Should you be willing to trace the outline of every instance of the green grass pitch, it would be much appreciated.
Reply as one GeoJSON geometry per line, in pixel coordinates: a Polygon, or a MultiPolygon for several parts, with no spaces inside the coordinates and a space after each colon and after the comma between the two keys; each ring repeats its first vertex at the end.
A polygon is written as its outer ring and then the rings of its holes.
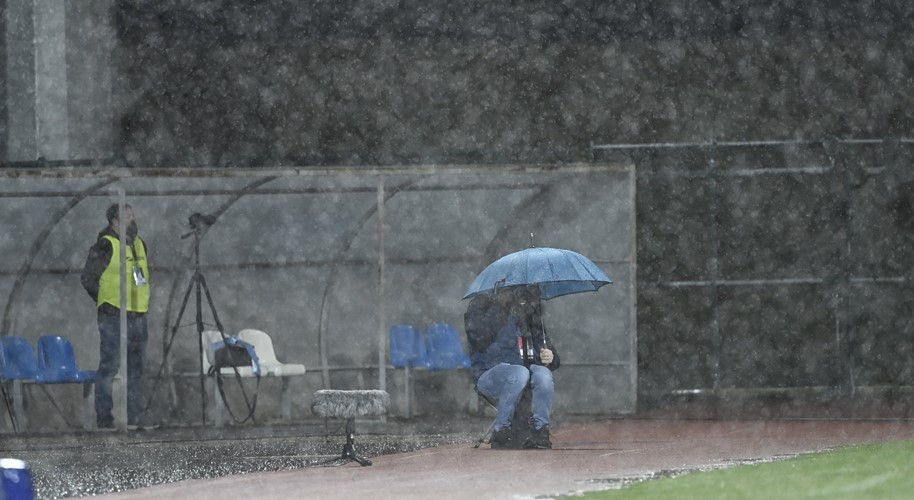
{"type": "Polygon", "coordinates": [[[804,455],[791,459],[686,474],[675,477],[640,482],[622,489],[591,493],[582,496],[588,500],[604,499],[617,500],[664,499],[695,500],[736,499],[914,499],[914,440],[881,444],[852,446],[831,451],[804,455]]]}

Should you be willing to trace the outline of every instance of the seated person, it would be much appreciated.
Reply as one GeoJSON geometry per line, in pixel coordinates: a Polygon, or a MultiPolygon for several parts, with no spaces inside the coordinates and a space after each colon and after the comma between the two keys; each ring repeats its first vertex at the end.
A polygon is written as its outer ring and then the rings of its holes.
{"type": "Polygon", "coordinates": [[[486,295],[472,301],[465,316],[465,326],[471,351],[470,356],[477,390],[483,395],[498,402],[497,411],[491,443],[492,448],[551,448],[549,429],[554,392],[553,370],[558,369],[560,362],[558,354],[542,328],[542,309],[537,286],[504,289],[497,295],[486,295]],[[511,428],[516,406],[529,383],[532,390],[532,426],[527,437],[520,442],[516,436],[520,430],[511,428]]]}

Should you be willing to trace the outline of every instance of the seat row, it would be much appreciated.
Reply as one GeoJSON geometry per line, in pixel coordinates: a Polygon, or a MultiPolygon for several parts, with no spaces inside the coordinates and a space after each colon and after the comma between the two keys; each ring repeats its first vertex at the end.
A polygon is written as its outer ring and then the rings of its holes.
{"type": "MultiPolygon", "coordinates": [[[[0,337],[0,383],[11,383],[15,419],[21,429],[27,427],[26,416],[23,407],[22,383],[50,384],[77,383],[84,386],[83,428],[91,430],[93,406],[90,398],[96,372],[79,368],[72,344],[62,336],[42,336],[37,343],[37,354],[30,341],[21,336],[0,337]]],[[[391,363],[395,368],[407,368],[406,390],[409,395],[409,368],[436,371],[469,369],[470,361],[462,346],[459,331],[450,323],[436,322],[428,325],[424,332],[409,324],[394,324],[390,330],[390,343],[391,363]]],[[[277,360],[271,337],[261,330],[245,329],[239,332],[238,337],[254,346],[264,375],[282,378],[281,414],[286,420],[291,417],[291,402],[288,377],[305,375],[306,370],[304,364],[284,363],[277,360]]],[[[213,361],[213,344],[222,338],[218,331],[204,331],[203,369],[205,374],[213,361]]],[[[217,427],[222,424],[221,411],[225,404],[220,395],[214,390],[217,427]]],[[[251,367],[238,367],[241,377],[253,377],[251,367]]],[[[233,368],[222,368],[223,375],[235,375],[233,368]]]]}
{"type": "Polygon", "coordinates": [[[10,385],[13,408],[13,414],[18,428],[27,428],[27,416],[23,408],[22,383],[50,384],[59,384],[74,383],[83,385],[83,428],[91,429],[93,405],[90,398],[96,371],[82,370],[78,365],[72,345],[65,337],[49,335],[38,338],[37,354],[30,341],[22,337],[14,336],[0,337],[0,382],[10,385]]]}
{"type": "MultiPolygon", "coordinates": [[[[453,325],[442,322],[436,322],[428,325],[424,333],[414,326],[402,323],[393,325],[389,331],[391,365],[395,368],[404,368],[404,387],[406,407],[405,415],[409,418],[413,416],[413,392],[411,386],[411,369],[426,371],[466,370],[471,367],[471,363],[461,344],[461,335],[453,325]]],[[[473,404],[472,398],[468,403],[473,404]]]]}
{"type": "Polygon", "coordinates": [[[425,334],[415,327],[408,324],[397,324],[392,326],[390,330],[390,341],[391,363],[394,367],[403,368],[409,367],[436,370],[468,369],[471,364],[469,358],[463,349],[460,338],[460,333],[453,325],[441,322],[436,322],[428,325],[425,334]]]}

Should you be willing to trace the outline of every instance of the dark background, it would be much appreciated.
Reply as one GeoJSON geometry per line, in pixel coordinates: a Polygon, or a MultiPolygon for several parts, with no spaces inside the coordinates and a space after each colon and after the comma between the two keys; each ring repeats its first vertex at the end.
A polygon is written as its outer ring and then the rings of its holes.
{"type": "Polygon", "coordinates": [[[590,144],[844,136],[904,136],[911,128],[912,7],[905,2],[811,1],[718,1],[676,2],[566,1],[494,2],[450,0],[300,2],[296,1],[245,2],[224,0],[200,2],[131,0],[116,2],[117,53],[116,109],[120,112],[120,156],[130,166],[171,165],[213,166],[442,163],[568,162],[591,159],[590,144]]]}
{"type": "Polygon", "coordinates": [[[114,98],[117,165],[129,167],[215,167],[437,164],[495,165],[630,160],[638,168],[637,205],[639,399],[646,408],[674,399],[677,390],[782,390],[808,387],[831,402],[850,399],[867,390],[910,394],[914,349],[911,337],[912,192],[911,137],[914,9],[908,2],[842,1],[574,1],[480,2],[464,1],[118,1],[113,8],[116,33],[114,98]],[[680,146],[605,151],[592,144],[676,143],[680,146]],[[726,141],[785,141],[774,145],[718,146],[726,141]]]}
{"type": "MultiPolygon", "coordinates": [[[[648,148],[638,155],[638,332],[640,404],[648,407],[670,401],[687,402],[728,395],[731,403],[750,399],[804,408],[785,410],[805,414],[877,414],[886,407],[872,404],[909,400],[914,357],[911,264],[914,260],[912,218],[911,144],[889,141],[863,144],[821,142],[794,144],[682,147],[662,151],[648,148]],[[713,395],[674,394],[692,388],[717,389],[713,395]]],[[[910,412],[906,402],[899,411],[910,412]]]]}
{"type": "Polygon", "coordinates": [[[621,158],[592,149],[591,144],[672,143],[809,139],[823,143],[763,147],[641,149],[621,157],[637,164],[639,400],[645,409],[669,400],[672,390],[816,387],[815,398],[850,399],[866,387],[909,387],[912,374],[910,271],[912,261],[910,145],[892,139],[909,136],[914,118],[910,93],[914,47],[912,8],[907,2],[802,1],[606,2],[481,2],[424,0],[392,2],[117,2],[118,74],[115,90],[120,109],[120,157],[129,166],[374,165],[424,163],[558,163],[621,158]],[[818,174],[718,175],[709,170],[811,167],[827,169],[818,174]],[[757,285],[675,287],[671,281],[760,280],[757,285]],[[856,144],[837,142],[840,138],[887,139],[886,143],[856,144]]]}

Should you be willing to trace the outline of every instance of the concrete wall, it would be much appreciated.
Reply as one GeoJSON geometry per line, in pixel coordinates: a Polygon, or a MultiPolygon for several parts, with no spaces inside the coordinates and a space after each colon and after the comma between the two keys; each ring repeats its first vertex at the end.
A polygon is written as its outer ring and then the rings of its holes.
{"type": "Polygon", "coordinates": [[[7,0],[0,8],[2,14],[4,59],[3,130],[4,147],[0,156],[5,162],[34,162],[87,160],[91,163],[109,160],[113,154],[113,125],[111,85],[111,59],[113,40],[109,0],[88,0],[77,2],[58,0],[7,0]]]}

